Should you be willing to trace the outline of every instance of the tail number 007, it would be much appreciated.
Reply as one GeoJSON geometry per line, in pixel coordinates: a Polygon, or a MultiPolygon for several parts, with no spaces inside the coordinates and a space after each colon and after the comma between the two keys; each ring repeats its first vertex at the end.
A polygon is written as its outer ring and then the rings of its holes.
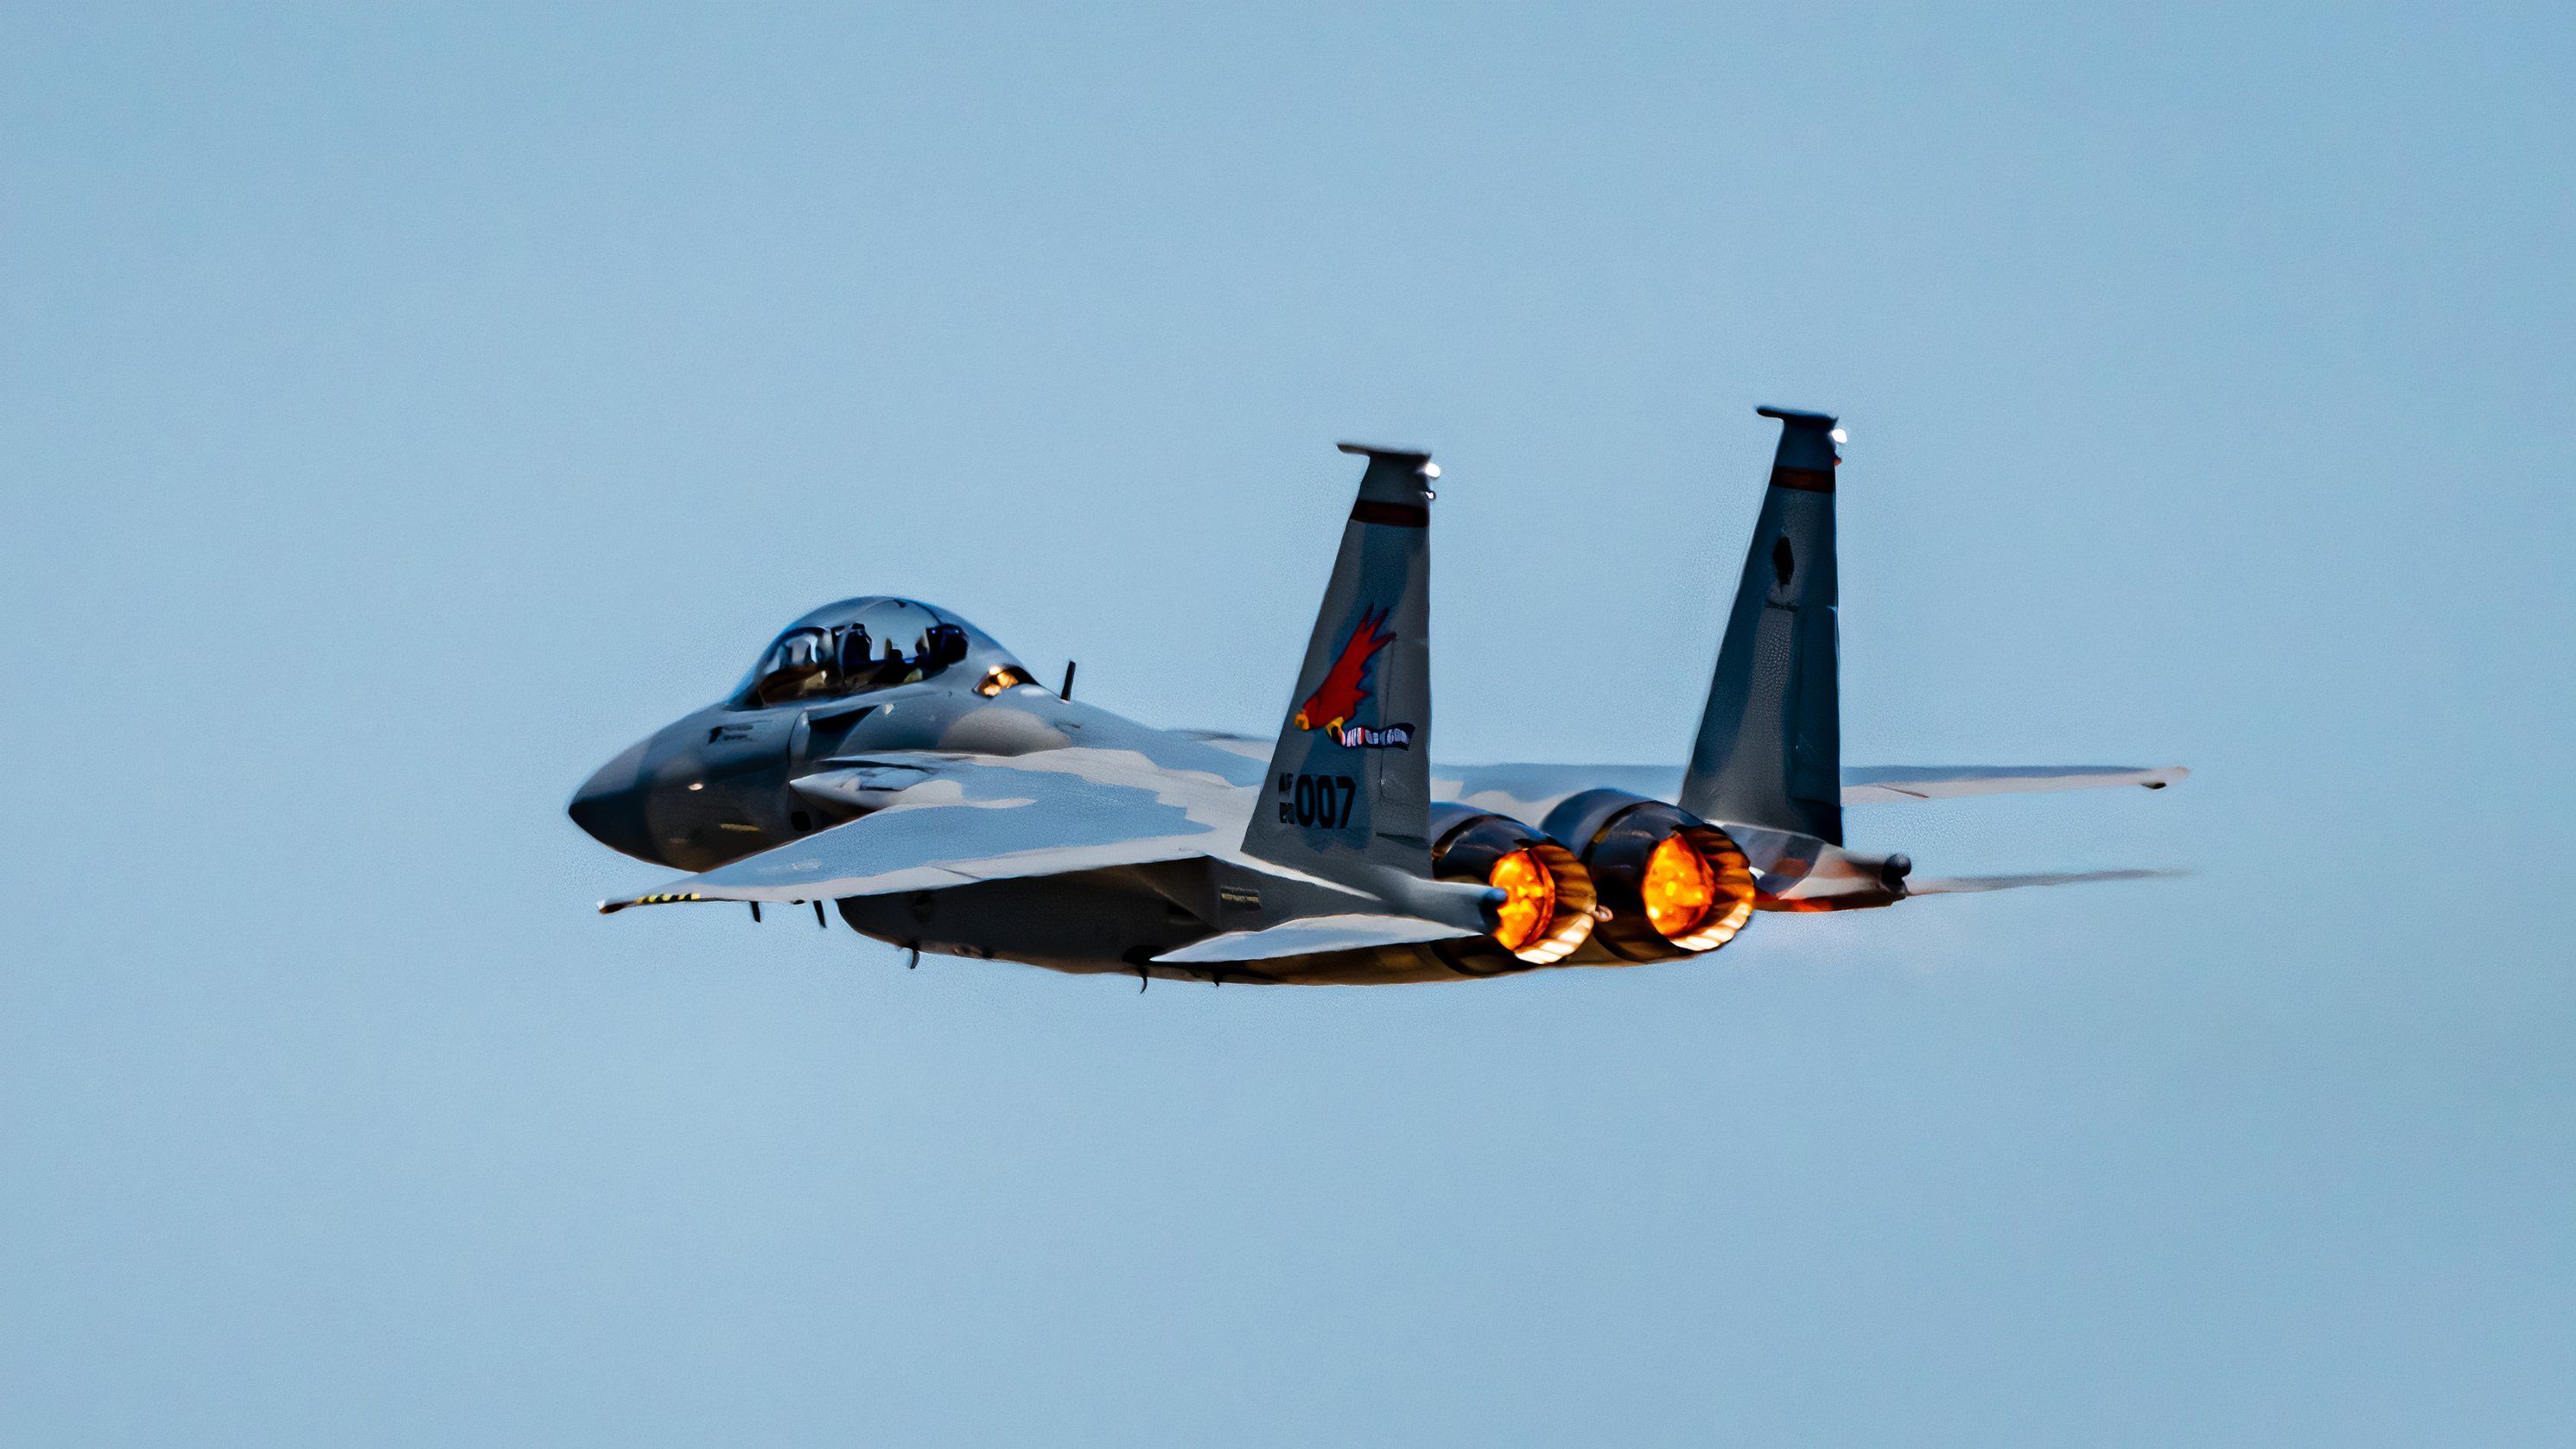
{"type": "Polygon", "coordinates": [[[1358,791],[1357,782],[1349,776],[1283,775],[1278,777],[1280,823],[1336,829],[1346,828],[1350,823],[1358,791]]]}

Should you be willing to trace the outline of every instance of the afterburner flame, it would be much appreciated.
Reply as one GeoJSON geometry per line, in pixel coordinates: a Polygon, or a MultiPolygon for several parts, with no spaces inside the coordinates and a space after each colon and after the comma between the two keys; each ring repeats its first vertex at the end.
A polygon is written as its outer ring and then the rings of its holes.
{"type": "Polygon", "coordinates": [[[1654,845],[1640,883],[1640,896],[1651,926],[1665,938],[1677,941],[1695,932],[1711,913],[1718,895],[1715,878],[1706,861],[1677,833],[1654,845]]]}
{"type": "Polygon", "coordinates": [[[1493,936],[1507,950],[1519,953],[1546,935],[1555,913],[1558,886],[1546,866],[1528,849],[1512,851],[1497,860],[1490,873],[1489,884],[1506,891],[1506,898],[1497,909],[1498,924],[1493,936]]]}

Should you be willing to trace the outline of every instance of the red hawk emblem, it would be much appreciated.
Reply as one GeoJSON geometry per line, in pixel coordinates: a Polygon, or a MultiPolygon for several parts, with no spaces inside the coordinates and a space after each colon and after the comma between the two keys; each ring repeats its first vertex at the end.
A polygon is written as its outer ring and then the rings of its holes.
{"type": "Polygon", "coordinates": [[[1371,694],[1367,682],[1376,655],[1395,639],[1394,633],[1382,629],[1386,611],[1382,609],[1363,613],[1318,688],[1299,707],[1293,721],[1297,728],[1307,730],[1321,729],[1338,735],[1371,694]]]}

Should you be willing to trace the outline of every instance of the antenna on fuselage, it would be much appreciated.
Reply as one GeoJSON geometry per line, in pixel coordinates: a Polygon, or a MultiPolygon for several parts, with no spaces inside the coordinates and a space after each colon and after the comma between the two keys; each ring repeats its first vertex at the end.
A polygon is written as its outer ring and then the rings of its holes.
{"type": "Polygon", "coordinates": [[[1069,659],[1066,668],[1060,692],[1060,700],[1069,702],[1077,666],[1077,662],[1069,659]]]}

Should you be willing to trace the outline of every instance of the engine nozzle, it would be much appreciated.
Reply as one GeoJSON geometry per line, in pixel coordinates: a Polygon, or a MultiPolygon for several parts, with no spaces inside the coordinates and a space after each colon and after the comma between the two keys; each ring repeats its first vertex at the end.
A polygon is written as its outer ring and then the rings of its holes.
{"type": "Polygon", "coordinates": [[[1550,833],[1574,843],[1591,878],[1602,910],[1593,936],[1605,950],[1631,961],[1654,961],[1715,950],[1732,940],[1752,916],[1757,894],[1755,879],[1745,853],[1725,831],[1666,803],[1613,791],[1595,791],[1571,798],[1549,816],[1550,833]]]}
{"type": "Polygon", "coordinates": [[[1580,948],[1596,928],[1596,894],[1589,871],[1572,852],[1523,823],[1503,816],[1462,811],[1438,837],[1432,850],[1435,879],[1481,881],[1505,893],[1494,910],[1493,943],[1527,965],[1554,965],[1580,948]]]}

